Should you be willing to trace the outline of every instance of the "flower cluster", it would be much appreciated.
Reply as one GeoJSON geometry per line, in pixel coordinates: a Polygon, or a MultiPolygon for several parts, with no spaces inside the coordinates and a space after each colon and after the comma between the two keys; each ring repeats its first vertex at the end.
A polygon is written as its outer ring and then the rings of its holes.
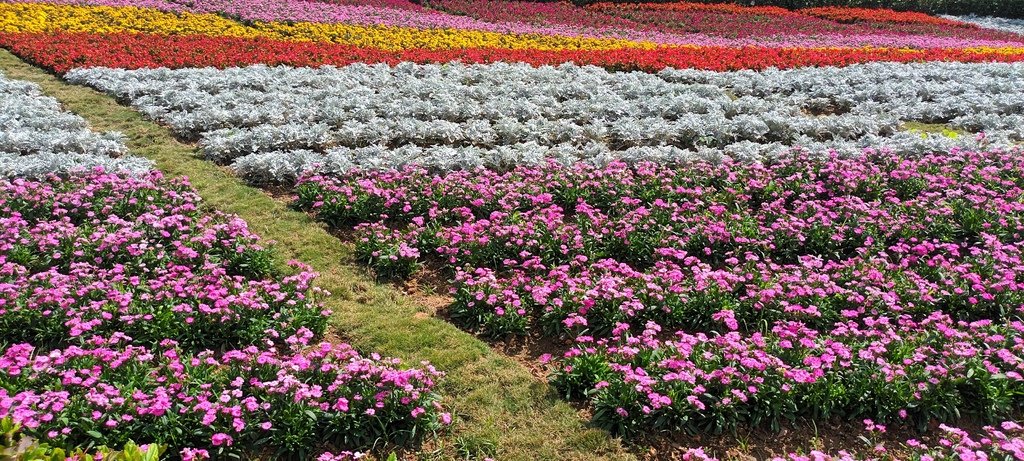
{"type": "Polygon", "coordinates": [[[200,211],[199,197],[185,181],[166,181],[156,172],[136,178],[98,172],[64,179],[10,180],[0,184],[0,312],[0,418],[10,417],[30,435],[58,446],[121,446],[131,440],[165,444],[185,460],[268,451],[290,456],[321,446],[364,449],[382,440],[399,441],[440,425],[442,417],[432,388],[441,374],[428,365],[406,370],[397,360],[362,356],[346,344],[314,343],[326,327],[326,315],[311,284],[316,275],[297,262],[291,275],[278,274],[271,255],[239,218],[200,211]]]}
{"type": "Polygon", "coordinates": [[[576,345],[558,360],[553,382],[568,396],[591,401],[596,423],[621,434],[646,429],[721,430],[743,424],[777,425],[797,417],[862,418],[925,427],[932,419],[951,421],[966,413],[989,418],[1010,416],[1019,405],[1024,378],[1024,200],[1022,152],[1016,151],[965,152],[957,150],[913,159],[878,151],[857,159],[784,156],[765,164],[699,163],[678,169],[643,163],[636,165],[519,167],[503,173],[486,170],[435,174],[422,169],[350,173],[340,177],[306,177],[298,186],[298,205],[334,226],[361,223],[359,231],[373,233],[362,244],[381,253],[403,241],[423,256],[406,252],[408,261],[436,261],[452,275],[452,320],[488,335],[524,334],[533,329],[549,336],[574,338],[576,345]]]}
{"type": "Polygon", "coordinates": [[[1024,118],[1017,109],[1024,107],[1024,95],[1014,89],[1024,83],[1024,65],[934,63],[917,65],[877,64],[839,68],[806,68],[780,71],[720,73],[704,71],[666,70],[658,74],[611,72],[598,68],[570,65],[536,68],[521,64],[463,65],[351,65],[340,68],[303,69],[259,66],[226,69],[132,70],[97,68],[75,70],[66,74],[69,81],[90,85],[126,101],[190,139],[199,139],[205,156],[220,163],[233,163],[240,174],[253,183],[290,183],[303,172],[392,167],[411,164],[446,170],[485,166],[503,168],[553,159],[565,164],[580,162],[603,163],[617,159],[674,163],[727,156],[744,160],[770,158],[798,146],[814,151],[833,149],[855,157],[866,147],[887,147],[911,155],[959,147],[976,148],[980,142],[974,135],[912,134],[901,129],[906,122],[948,123],[957,128],[986,134],[983,143],[1024,141],[1024,118]]]}
{"type": "Polygon", "coordinates": [[[38,177],[53,173],[65,173],[101,166],[113,171],[121,171],[140,174],[151,169],[152,164],[144,159],[127,156],[127,150],[118,133],[96,133],[90,130],[85,120],[73,114],[63,111],[55,99],[43,95],[37,85],[8,79],[0,72],[0,123],[4,128],[0,132],[0,177],[38,177]]]}

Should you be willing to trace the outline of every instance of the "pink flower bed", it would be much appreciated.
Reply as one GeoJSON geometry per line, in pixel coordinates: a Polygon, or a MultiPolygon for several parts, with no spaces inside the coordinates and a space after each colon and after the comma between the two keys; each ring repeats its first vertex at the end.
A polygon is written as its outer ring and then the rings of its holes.
{"type": "Polygon", "coordinates": [[[17,180],[0,182],[0,331],[0,418],[11,417],[28,435],[58,446],[121,446],[129,440],[165,444],[185,459],[277,452],[297,453],[325,445],[349,450],[368,447],[382,440],[399,440],[437,426],[449,418],[441,414],[432,388],[441,374],[431,367],[403,368],[397,360],[361,355],[348,345],[316,342],[326,327],[326,313],[316,299],[319,292],[310,285],[316,275],[297,263],[291,275],[279,274],[271,254],[237,217],[199,211],[199,196],[183,181],[164,181],[157,172],[141,179],[94,172],[81,177],[40,181],[17,180]]]}
{"type": "Polygon", "coordinates": [[[454,322],[485,335],[535,334],[575,340],[575,346],[554,362],[553,383],[568,396],[592,403],[595,423],[618,433],[658,430],[722,431],[740,425],[776,425],[796,417],[862,418],[914,427],[971,416],[1014,417],[1024,393],[1024,161],[1018,150],[1009,152],[952,152],[911,159],[875,152],[862,159],[791,157],[764,165],[698,164],[675,168],[651,164],[559,167],[522,167],[506,172],[479,170],[438,175],[417,169],[307,178],[298,185],[299,205],[332,225],[357,225],[357,252],[381,275],[402,276],[431,261],[449,271],[454,300],[449,312],[454,322]]]}
{"type": "Polygon", "coordinates": [[[409,0],[307,0],[310,1],[319,1],[324,3],[328,3],[340,5],[365,6],[370,6],[386,8],[412,10],[417,11],[425,9],[418,3],[414,3],[409,0]]]}

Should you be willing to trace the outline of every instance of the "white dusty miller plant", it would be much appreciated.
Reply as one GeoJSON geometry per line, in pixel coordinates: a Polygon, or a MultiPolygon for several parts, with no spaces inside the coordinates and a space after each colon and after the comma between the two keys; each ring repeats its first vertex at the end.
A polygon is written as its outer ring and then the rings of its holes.
{"type": "Polygon", "coordinates": [[[123,171],[136,174],[151,170],[153,164],[147,160],[129,156],[120,133],[93,133],[82,118],[62,110],[55,99],[45,96],[35,84],[8,79],[0,72],[0,177],[40,177],[51,173],[64,174],[103,166],[107,171],[123,171]]]}
{"type": "Polygon", "coordinates": [[[562,162],[586,161],[600,163],[616,159],[674,162],[726,156],[754,161],[799,147],[812,151],[835,150],[844,155],[858,155],[866,148],[887,148],[910,155],[959,147],[979,148],[977,133],[985,132],[985,142],[998,145],[1024,142],[1024,64],[892,63],[784,70],[721,72],[667,69],[659,73],[611,72],[595,67],[568,64],[555,67],[501,63],[484,65],[403,63],[396,66],[358,64],[342,67],[302,68],[258,66],[224,69],[77,69],[66,75],[69,80],[94,87],[131,103],[147,116],[171,126],[179,136],[199,141],[205,156],[219,163],[233,164],[240,175],[256,183],[288,183],[307,170],[340,171],[350,168],[386,168],[415,163],[442,170],[480,166],[503,167],[552,159],[562,162]],[[969,134],[906,131],[909,122],[946,125],[969,134]]]}

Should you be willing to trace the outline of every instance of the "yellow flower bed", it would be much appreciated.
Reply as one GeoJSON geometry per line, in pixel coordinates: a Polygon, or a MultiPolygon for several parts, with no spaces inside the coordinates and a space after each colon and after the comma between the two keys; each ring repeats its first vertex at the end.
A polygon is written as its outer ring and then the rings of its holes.
{"type": "Polygon", "coordinates": [[[174,13],[145,8],[0,3],[0,32],[74,32],[105,33],[124,32],[172,35],[198,35],[266,38],[295,41],[315,41],[391,50],[422,48],[435,50],[483,47],[490,48],[550,50],[602,50],[628,48],[654,49],[655,43],[613,39],[600,39],[532,34],[507,34],[483,31],[452,29],[418,29],[414,28],[341,24],[259,22],[247,25],[212,14],[174,13]]]}
{"type": "Polygon", "coordinates": [[[533,34],[507,34],[475,30],[451,29],[422,29],[387,26],[367,26],[300,22],[292,24],[277,22],[256,22],[252,27],[270,36],[299,41],[318,41],[391,50],[422,48],[434,50],[468,48],[493,48],[547,50],[604,50],[628,48],[653,49],[659,46],[651,42],[640,42],[618,39],[601,39],[533,34]]]}
{"type": "Polygon", "coordinates": [[[259,32],[240,23],[211,14],[196,14],[188,13],[174,14],[146,8],[127,7],[76,6],[41,4],[12,4],[2,3],[0,7],[0,31],[36,33],[56,31],[98,33],[130,32],[172,35],[207,35],[249,37],[259,37],[259,32]]]}
{"type": "Polygon", "coordinates": [[[1024,54],[1024,47],[974,47],[970,48],[965,48],[965,51],[982,54],[1007,55],[1015,55],[1024,54]]]}

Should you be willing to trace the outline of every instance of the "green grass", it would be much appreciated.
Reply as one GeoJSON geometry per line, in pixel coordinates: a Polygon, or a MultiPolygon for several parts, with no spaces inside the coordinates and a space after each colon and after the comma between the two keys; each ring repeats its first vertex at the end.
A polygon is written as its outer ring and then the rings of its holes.
{"type": "Polygon", "coordinates": [[[572,407],[558,398],[551,387],[514,361],[493,351],[488,345],[444,321],[422,313],[426,311],[392,287],[377,284],[352,263],[352,251],[305,214],[288,208],[288,204],[240,181],[222,168],[196,157],[196,146],[178,142],[166,128],[144,119],[139,113],[92,89],[71,84],[26,63],[6,51],[0,49],[0,69],[10,78],[34,82],[68,109],[86,119],[96,131],[118,131],[126,135],[128,148],[136,155],[152,159],[160,170],[170,176],[187,176],[209,207],[243,217],[257,234],[276,243],[276,253],[284,260],[296,259],[310,265],[321,274],[318,285],[334,294],[325,302],[335,313],[333,324],[339,334],[359,349],[401,358],[410,365],[426,359],[449,374],[440,388],[447,409],[457,416],[456,427],[429,443],[417,456],[421,459],[471,459],[491,456],[503,460],[614,460],[634,458],[605,432],[589,427],[572,407]]]}

